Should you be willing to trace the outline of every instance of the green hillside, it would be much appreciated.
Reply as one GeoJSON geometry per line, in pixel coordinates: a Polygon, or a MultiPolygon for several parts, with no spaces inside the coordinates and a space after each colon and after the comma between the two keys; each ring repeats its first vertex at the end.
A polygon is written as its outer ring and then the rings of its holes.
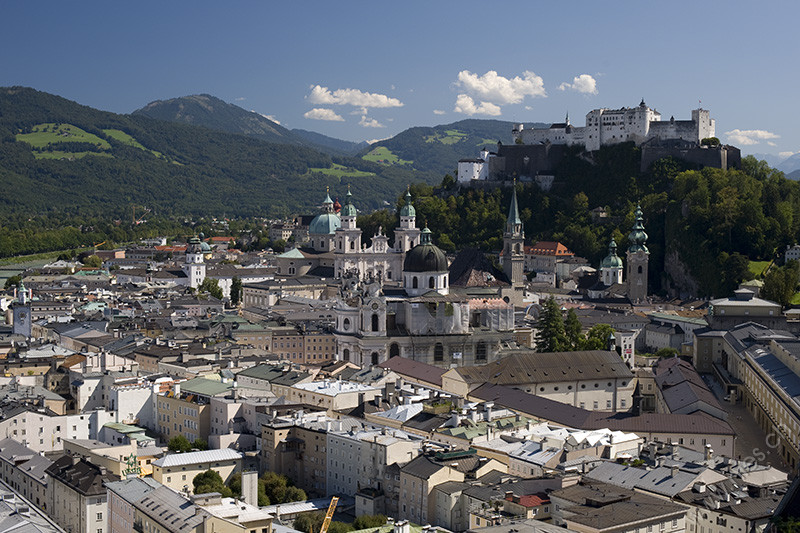
{"type": "Polygon", "coordinates": [[[348,181],[359,182],[353,190],[363,209],[376,208],[395,198],[407,183],[423,179],[431,183],[440,181],[442,177],[394,167],[387,167],[357,158],[335,157],[304,146],[269,143],[250,137],[214,131],[207,128],[152,119],[141,114],[121,115],[96,110],[56,96],[26,88],[0,88],[0,183],[7,192],[0,200],[4,215],[62,212],[126,218],[132,204],[148,206],[155,213],[216,216],[273,216],[313,211],[323,196],[326,187],[343,196],[348,181]]]}
{"type": "MultiPolygon", "coordinates": [[[[364,159],[394,165],[406,165],[420,171],[433,172],[441,175],[454,173],[459,159],[477,157],[481,149],[485,147],[495,151],[498,141],[506,144],[513,143],[511,133],[514,123],[505,121],[474,119],[467,119],[450,124],[431,127],[416,127],[408,129],[389,139],[377,142],[361,154],[364,159]]],[[[547,125],[539,123],[532,123],[525,127],[539,127],[547,125]]]]}

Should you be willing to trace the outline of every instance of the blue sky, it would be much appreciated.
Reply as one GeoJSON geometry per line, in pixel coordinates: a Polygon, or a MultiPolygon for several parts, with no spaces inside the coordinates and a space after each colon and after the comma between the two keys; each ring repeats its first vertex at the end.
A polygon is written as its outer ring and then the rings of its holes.
{"type": "Polygon", "coordinates": [[[573,124],[583,125],[585,113],[593,108],[635,106],[643,98],[665,118],[687,119],[700,100],[716,120],[718,136],[750,153],[786,154],[800,150],[796,100],[800,83],[800,45],[795,33],[800,7],[793,2],[565,2],[377,1],[113,2],[77,1],[4,2],[0,7],[0,85],[22,85],[53,93],[89,106],[126,114],[152,101],[205,92],[276,119],[286,127],[307,129],[353,141],[387,138],[411,126],[443,124],[470,117],[527,122],[561,121],[568,110],[573,124]]]}

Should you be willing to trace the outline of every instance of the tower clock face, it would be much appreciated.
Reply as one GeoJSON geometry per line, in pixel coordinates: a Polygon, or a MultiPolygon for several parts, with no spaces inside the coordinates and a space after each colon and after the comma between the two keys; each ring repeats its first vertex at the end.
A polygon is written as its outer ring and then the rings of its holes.
{"type": "Polygon", "coordinates": [[[372,309],[377,310],[379,306],[380,305],[376,302],[375,301],[372,305],[372,309]]]}
{"type": "Polygon", "coordinates": [[[19,315],[20,320],[24,321],[27,317],[27,313],[25,312],[20,312],[19,315]]]}

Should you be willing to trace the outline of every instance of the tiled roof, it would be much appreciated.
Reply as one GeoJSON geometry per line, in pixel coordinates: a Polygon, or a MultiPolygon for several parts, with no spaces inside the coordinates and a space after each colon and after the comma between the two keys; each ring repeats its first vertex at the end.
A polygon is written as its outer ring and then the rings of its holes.
{"type": "Polygon", "coordinates": [[[446,370],[430,365],[399,356],[395,356],[377,366],[391,370],[402,376],[408,377],[420,382],[432,384],[441,388],[442,382],[442,376],[446,370]]]}

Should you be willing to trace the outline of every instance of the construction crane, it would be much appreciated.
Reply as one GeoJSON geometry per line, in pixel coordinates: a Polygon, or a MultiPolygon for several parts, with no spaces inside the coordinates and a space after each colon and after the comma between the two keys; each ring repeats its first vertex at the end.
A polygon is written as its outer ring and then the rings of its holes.
{"type": "Polygon", "coordinates": [[[336,507],[338,502],[338,497],[334,496],[331,500],[328,509],[321,527],[319,533],[327,533],[330,524],[336,507]]]}

